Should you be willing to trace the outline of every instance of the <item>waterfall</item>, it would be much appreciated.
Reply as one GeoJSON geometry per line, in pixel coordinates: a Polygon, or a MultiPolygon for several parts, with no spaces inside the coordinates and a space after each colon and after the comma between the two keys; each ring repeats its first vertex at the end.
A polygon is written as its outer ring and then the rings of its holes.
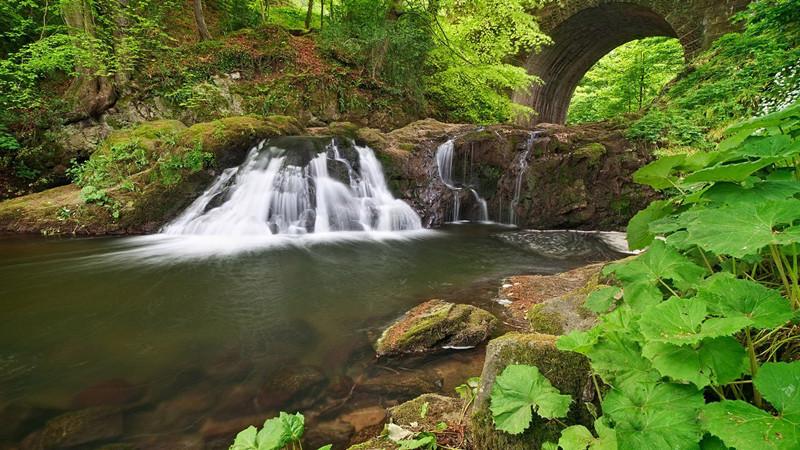
{"type": "Polygon", "coordinates": [[[454,180],[453,169],[455,154],[455,150],[454,139],[450,139],[438,147],[435,156],[440,180],[444,183],[447,188],[452,191],[453,197],[453,213],[452,222],[458,222],[460,219],[461,193],[465,187],[471,192],[478,206],[479,217],[476,220],[483,222],[489,222],[487,201],[481,197],[477,190],[470,186],[467,180],[471,168],[473,155],[473,149],[470,150],[469,158],[463,158],[463,180],[457,182],[454,180]]]}
{"type": "Polygon", "coordinates": [[[527,142],[525,151],[521,154],[515,164],[517,176],[515,182],[515,188],[514,195],[510,203],[509,220],[509,225],[517,225],[516,208],[518,206],[521,194],[523,178],[528,168],[528,158],[533,146],[534,140],[538,137],[539,133],[537,132],[531,132],[527,142]]]}
{"type": "Polygon", "coordinates": [[[355,154],[352,161],[343,156],[336,142],[332,139],[323,152],[308,154],[262,143],[252,149],[241,167],[225,170],[199,198],[194,201],[180,216],[161,231],[166,235],[299,235],[309,233],[326,233],[347,231],[382,232],[417,230],[422,228],[420,218],[406,202],[394,198],[389,190],[380,164],[371,148],[355,146],[355,154]],[[338,173],[337,166],[346,168],[345,173],[338,173]]]}

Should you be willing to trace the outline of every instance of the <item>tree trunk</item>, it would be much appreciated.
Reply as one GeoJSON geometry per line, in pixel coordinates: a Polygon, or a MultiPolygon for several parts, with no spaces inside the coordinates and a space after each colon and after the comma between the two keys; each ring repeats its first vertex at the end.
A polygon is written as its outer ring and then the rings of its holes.
{"type": "Polygon", "coordinates": [[[324,26],[324,10],[325,2],[324,0],[320,0],[320,31],[322,31],[324,26]]]}
{"type": "MultiPolygon", "coordinates": [[[[305,21],[305,28],[308,30],[312,29],[311,28],[311,23],[313,15],[313,8],[314,0],[308,0],[308,6],[305,21]]],[[[323,1],[325,0],[320,0],[323,1]]]]}
{"type": "MultiPolygon", "coordinates": [[[[73,111],[69,114],[68,121],[72,122],[98,116],[112,106],[117,100],[117,93],[113,78],[96,75],[95,70],[91,67],[75,67],[78,75],[72,83],[69,89],[68,96],[75,100],[73,111]]],[[[76,38],[78,46],[84,43],[86,39],[95,37],[95,23],[92,9],[88,0],[68,0],[61,4],[62,14],[70,34],[76,38]]]]}
{"type": "Polygon", "coordinates": [[[201,41],[208,40],[212,39],[212,38],[209,32],[204,18],[202,0],[193,0],[193,5],[195,20],[197,25],[200,38],[201,41]]]}

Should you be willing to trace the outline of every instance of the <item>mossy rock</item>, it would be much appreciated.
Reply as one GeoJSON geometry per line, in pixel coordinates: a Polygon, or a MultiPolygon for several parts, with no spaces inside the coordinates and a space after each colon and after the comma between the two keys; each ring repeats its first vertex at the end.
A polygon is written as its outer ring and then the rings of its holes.
{"type": "Polygon", "coordinates": [[[557,442],[563,427],[554,422],[542,419],[535,415],[531,425],[522,434],[512,435],[495,429],[491,411],[489,408],[491,392],[496,378],[508,365],[519,364],[536,366],[545,377],[563,394],[572,395],[573,402],[567,417],[563,421],[568,424],[580,424],[589,425],[594,421],[584,403],[594,401],[591,385],[591,369],[588,359],[584,356],[576,353],[560,351],[555,346],[556,336],[532,333],[528,334],[513,332],[490,341],[487,348],[486,358],[481,377],[481,382],[471,417],[471,434],[474,448],[484,449],[529,450],[540,449],[543,442],[557,442]]]}
{"type": "Polygon", "coordinates": [[[375,346],[378,356],[386,356],[432,352],[447,348],[474,347],[489,337],[496,326],[498,321],[491,313],[470,305],[448,303],[441,300],[431,300],[412,309],[384,331],[375,346]]]}
{"type": "Polygon", "coordinates": [[[105,441],[119,437],[122,433],[123,427],[123,418],[119,409],[113,408],[98,407],[79,410],[66,413],[49,420],[41,430],[27,437],[23,443],[22,447],[31,450],[43,450],[69,448],[86,444],[105,441]]]}
{"type": "Polygon", "coordinates": [[[180,168],[169,181],[158,175],[159,161],[178,160],[191,151],[198,149],[213,154],[215,168],[222,169],[240,164],[251,147],[264,139],[281,136],[302,134],[304,130],[294,118],[283,116],[270,116],[266,118],[251,116],[240,116],[202,123],[187,128],[179,121],[162,120],[143,123],[133,128],[116,132],[104,142],[96,153],[100,157],[113,146],[133,142],[147,149],[150,154],[149,166],[136,173],[129,174],[125,161],[112,161],[108,172],[125,175],[108,180],[107,186],[94,186],[104,189],[108,197],[106,206],[85,203],[81,197],[81,189],[74,185],[64,186],[17,198],[0,203],[0,231],[40,233],[50,235],[88,235],[137,234],[155,232],[184,208],[205,188],[215,175],[211,170],[180,168]]]}
{"type": "Polygon", "coordinates": [[[328,133],[333,136],[346,138],[353,139],[357,138],[357,134],[359,130],[359,126],[353,123],[349,122],[333,122],[328,125],[328,133]]]}
{"type": "Polygon", "coordinates": [[[356,133],[356,139],[357,143],[366,145],[376,150],[383,150],[387,148],[389,144],[384,134],[380,130],[372,128],[361,128],[356,133]]]}
{"type": "Polygon", "coordinates": [[[590,143],[579,148],[574,152],[575,156],[588,159],[591,164],[597,163],[600,159],[607,155],[607,149],[603,144],[599,143],[590,143]]]}
{"type": "Polygon", "coordinates": [[[460,399],[436,394],[424,394],[416,398],[389,409],[389,414],[392,422],[415,432],[426,431],[434,432],[438,424],[442,422],[453,424],[457,423],[460,419],[461,412],[464,406],[464,401],[460,399]]]}
{"type": "Polygon", "coordinates": [[[527,318],[530,324],[530,330],[537,333],[556,335],[568,334],[574,331],[584,331],[593,327],[597,322],[597,316],[584,307],[588,295],[598,286],[600,273],[600,264],[591,267],[596,268],[597,272],[591,276],[586,284],[561,296],[549,299],[539,304],[533,305],[527,313],[527,318]]]}
{"type": "Polygon", "coordinates": [[[218,166],[223,168],[237,165],[243,161],[250,148],[261,140],[272,137],[303,134],[304,129],[296,119],[286,116],[270,116],[263,118],[252,116],[237,116],[196,124],[182,132],[179,138],[180,145],[186,148],[200,147],[204,151],[214,154],[218,166]]]}
{"type": "Polygon", "coordinates": [[[105,151],[113,146],[126,144],[135,142],[152,153],[156,151],[156,148],[159,143],[177,136],[181,132],[187,128],[183,123],[177,120],[157,120],[139,124],[132,128],[113,131],[111,134],[99,148],[100,151],[105,151]]]}

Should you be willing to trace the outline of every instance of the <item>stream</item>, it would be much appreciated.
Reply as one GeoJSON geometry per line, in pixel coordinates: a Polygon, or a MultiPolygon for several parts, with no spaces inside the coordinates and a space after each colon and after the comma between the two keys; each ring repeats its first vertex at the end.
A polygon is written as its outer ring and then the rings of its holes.
{"type": "MultiPolygon", "coordinates": [[[[62,413],[94,407],[113,407],[123,420],[97,441],[133,443],[140,448],[180,448],[187,439],[209,448],[227,448],[236,432],[282,410],[305,412],[309,425],[349,420],[357,433],[372,424],[358,411],[377,411],[430,390],[449,394],[468,377],[481,374],[482,349],[414,358],[376,360],[371,345],[384,327],[412,307],[432,297],[476,305],[502,316],[502,307],[493,301],[502,277],[518,274],[553,274],[608,257],[612,250],[590,234],[551,233],[531,244],[516,245],[511,227],[488,224],[456,224],[434,231],[421,229],[414,211],[388,193],[378,164],[362,148],[352,167],[336,157],[345,181],[337,181],[320,167],[325,157],[319,143],[293,167],[285,155],[272,151],[265,160],[253,152],[239,174],[227,173],[160,235],[121,238],[61,239],[9,236],[0,238],[0,418],[0,442],[18,442],[62,413]],[[243,212],[261,208],[262,223],[243,212]],[[327,212],[319,211],[320,195],[325,196],[327,212]]],[[[336,435],[319,436],[336,442],[336,435]]]]}

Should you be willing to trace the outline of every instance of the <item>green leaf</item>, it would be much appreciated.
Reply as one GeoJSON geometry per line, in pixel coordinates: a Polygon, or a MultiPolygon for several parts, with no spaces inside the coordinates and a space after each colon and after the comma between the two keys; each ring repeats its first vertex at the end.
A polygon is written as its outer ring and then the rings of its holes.
{"type": "Polygon", "coordinates": [[[747,358],[746,351],[736,339],[728,337],[711,339],[704,339],[697,348],[690,346],[680,346],[656,342],[651,342],[644,345],[643,350],[643,355],[652,361],[653,366],[663,375],[677,381],[688,381],[701,388],[711,385],[724,385],[739,378],[745,371],[747,367],[747,358]]]}
{"type": "Polygon", "coordinates": [[[679,345],[696,344],[706,338],[729,336],[741,330],[751,323],[748,319],[738,317],[726,318],[714,318],[706,320],[707,310],[705,302],[697,299],[689,299],[673,298],[650,309],[643,314],[639,323],[642,334],[651,342],[658,342],[679,345]]]}
{"type": "Polygon", "coordinates": [[[630,249],[635,250],[643,249],[652,243],[655,236],[649,229],[649,224],[654,221],[670,215],[674,212],[674,207],[670,201],[660,200],[652,202],[647,208],[637,213],[629,222],[627,228],[627,238],[630,249]]]}
{"type": "Polygon", "coordinates": [[[769,158],[756,161],[730,164],[719,165],[694,172],[683,179],[681,183],[688,184],[706,182],[741,182],[760,170],[776,162],[778,158],[769,158]]]}
{"type": "Polygon", "coordinates": [[[663,241],[655,240],[647,251],[633,260],[608,266],[604,270],[604,274],[613,273],[624,283],[648,282],[654,284],[666,279],[674,281],[676,286],[681,289],[685,289],[691,287],[702,279],[705,274],[706,270],[692,262],[672,248],[667,247],[663,241]]]}
{"type": "Polygon", "coordinates": [[[575,425],[567,428],[562,431],[561,436],[558,442],[559,447],[565,450],[586,450],[595,439],[591,432],[585,427],[581,425],[575,425]]]}
{"type": "Polygon", "coordinates": [[[792,418],[794,422],[800,425],[800,360],[792,363],[765,363],[759,370],[754,380],[755,386],[767,401],[775,407],[786,418],[792,418]]]}
{"type": "Polygon", "coordinates": [[[570,351],[578,353],[585,354],[597,343],[601,330],[600,328],[596,327],[584,332],[578,331],[574,331],[568,334],[559,337],[556,343],[557,349],[564,351],[570,351]]]}
{"type": "Polygon", "coordinates": [[[587,354],[591,361],[593,370],[600,374],[605,382],[615,387],[620,387],[645,383],[652,383],[658,380],[660,376],[647,359],[642,356],[639,343],[628,335],[617,332],[606,332],[602,337],[587,354]]]}
{"type": "Polygon", "coordinates": [[[587,428],[581,425],[574,425],[563,430],[557,446],[565,450],[586,450],[587,448],[591,450],[617,450],[616,432],[604,423],[604,418],[600,418],[594,422],[599,437],[595,438],[587,428]]]}
{"type": "Polygon", "coordinates": [[[724,204],[738,204],[771,201],[778,201],[791,198],[800,192],[800,183],[793,181],[763,181],[755,183],[752,187],[747,187],[734,183],[717,183],[706,192],[703,197],[713,202],[724,204]]]}
{"type": "Polygon", "coordinates": [[[597,313],[603,313],[608,311],[617,299],[619,299],[621,292],[622,292],[620,288],[613,286],[606,286],[596,290],[589,295],[585,303],[585,307],[591,311],[597,313]]]}
{"type": "Polygon", "coordinates": [[[521,365],[509,365],[496,379],[492,390],[490,409],[497,429],[512,434],[520,434],[530,425],[532,418],[532,410],[542,417],[548,419],[566,416],[572,401],[571,396],[560,394],[540,372],[537,367],[521,365]]]}
{"type": "Polygon", "coordinates": [[[257,450],[257,441],[256,443],[257,430],[255,426],[250,426],[237,434],[233,443],[229,450],[257,450]]]}
{"type": "Polygon", "coordinates": [[[681,449],[696,448],[702,434],[697,418],[698,411],[705,402],[701,392],[691,386],[661,383],[642,385],[631,385],[624,389],[615,388],[608,393],[603,404],[603,410],[613,423],[620,449],[681,449]]]}
{"type": "Polygon", "coordinates": [[[728,154],[745,157],[766,158],[778,158],[782,159],[794,157],[800,150],[800,144],[789,136],[784,134],[767,136],[754,136],[750,137],[741,145],[727,152],[728,154]]]}
{"type": "Polygon", "coordinates": [[[676,155],[663,157],[637,170],[633,175],[633,179],[636,183],[648,185],[659,190],[673,187],[677,179],[671,175],[672,171],[683,164],[686,158],[685,154],[676,155]]]}
{"type": "Polygon", "coordinates": [[[283,420],[279,417],[266,420],[262,429],[258,432],[256,441],[258,450],[276,450],[280,449],[290,442],[288,434],[283,420]]]}
{"type": "Polygon", "coordinates": [[[708,278],[699,288],[697,298],[703,300],[708,306],[710,312],[715,315],[719,315],[730,318],[737,317],[748,319],[755,328],[771,328],[779,326],[791,320],[793,313],[790,303],[779,292],[767,288],[760,284],[746,280],[737,279],[730,274],[720,273],[708,278]]]}
{"type": "Polygon", "coordinates": [[[299,442],[304,433],[304,416],[299,413],[293,415],[281,412],[279,416],[283,424],[286,436],[290,442],[299,442]]]}
{"type": "Polygon", "coordinates": [[[332,444],[329,444],[319,448],[318,450],[332,450],[332,444]]]}
{"type": "Polygon", "coordinates": [[[431,433],[421,433],[414,438],[398,441],[397,443],[400,450],[409,450],[425,448],[435,448],[437,442],[435,436],[431,433]]]}
{"type": "Polygon", "coordinates": [[[779,229],[780,225],[789,225],[800,217],[800,200],[788,200],[753,203],[741,203],[716,209],[707,209],[700,212],[692,223],[687,227],[689,242],[720,255],[729,255],[738,258],[759,254],[762,248],[772,244],[781,245],[800,241],[800,236],[792,233],[783,236],[779,229]]]}
{"type": "Polygon", "coordinates": [[[788,119],[800,115],[800,104],[795,104],[783,110],[763,116],[740,122],[730,127],[726,130],[726,135],[730,137],[719,145],[720,150],[726,150],[734,148],[740,145],[754,133],[759,130],[774,128],[780,126],[788,119]]]}
{"type": "Polygon", "coordinates": [[[754,406],[742,401],[727,401],[705,405],[700,415],[701,422],[705,430],[721,439],[726,446],[738,449],[767,449],[796,450],[800,437],[797,420],[793,422],[781,417],[776,417],[754,406]]]}

